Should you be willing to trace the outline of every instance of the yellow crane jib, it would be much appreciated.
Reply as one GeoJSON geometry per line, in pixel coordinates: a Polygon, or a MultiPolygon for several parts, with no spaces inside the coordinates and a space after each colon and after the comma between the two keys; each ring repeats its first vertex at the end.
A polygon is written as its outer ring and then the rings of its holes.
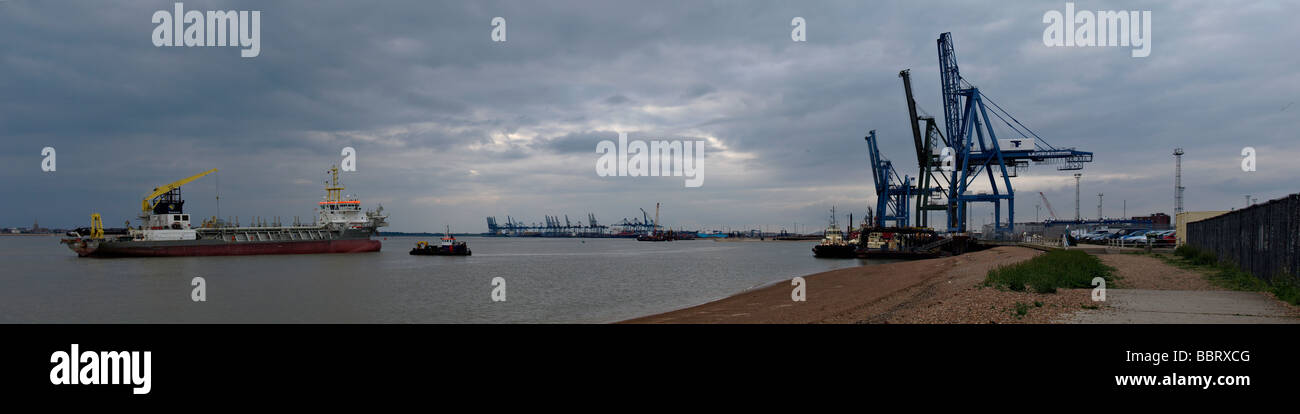
{"type": "Polygon", "coordinates": [[[199,174],[183,179],[176,181],[160,187],[154,188],[152,193],[145,197],[142,202],[142,209],[145,214],[150,213],[154,208],[156,204],[154,199],[197,179],[207,175],[219,171],[215,168],[199,174]]]}
{"type": "Polygon", "coordinates": [[[93,239],[104,239],[104,230],[100,213],[93,213],[91,216],[91,226],[90,237],[93,239]]]}

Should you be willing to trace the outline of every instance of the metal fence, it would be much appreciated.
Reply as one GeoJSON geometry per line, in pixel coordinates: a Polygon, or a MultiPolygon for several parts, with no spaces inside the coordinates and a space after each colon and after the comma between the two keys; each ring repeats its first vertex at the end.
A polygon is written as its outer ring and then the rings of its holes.
{"type": "Polygon", "coordinates": [[[1220,260],[1232,262],[1256,276],[1270,281],[1280,275],[1300,276],[1300,194],[1293,194],[1286,197],[1200,221],[1188,223],[1186,239],[1189,245],[1216,254],[1220,260]]]}

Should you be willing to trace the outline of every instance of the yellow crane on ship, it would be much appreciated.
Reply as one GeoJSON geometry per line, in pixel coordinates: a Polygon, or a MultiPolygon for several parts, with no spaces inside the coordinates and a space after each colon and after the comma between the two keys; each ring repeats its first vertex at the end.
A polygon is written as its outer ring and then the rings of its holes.
{"type": "Polygon", "coordinates": [[[104,230],[100,213],[93,213],[91,216],[91,232],[89,237],[93,239],[104,239],[104,230]]]}
{"type": "MultiPolygon", "coordinates": [[[[157,204],[155,199],[190,182],[207,175],[219,171],[215,168],[205,172],[161,186],[154,188],[152,192],[142,200],[142,215],[148,215],[154,208],[157,204]]],[[[88,236],[93,239],[102,239],[104,235],[101,213],[93,213],[91,216],[91,234],[88,236]]]]}
{"type": "Polygon", "coordinates": [[[159,197],[199,178],[218,171],[216,168],[159,187],[154,188],[152,193],[145,197],[142,202],[142,214],[149,214],[155,208],[157,204],[154,200],[159,197]]]}

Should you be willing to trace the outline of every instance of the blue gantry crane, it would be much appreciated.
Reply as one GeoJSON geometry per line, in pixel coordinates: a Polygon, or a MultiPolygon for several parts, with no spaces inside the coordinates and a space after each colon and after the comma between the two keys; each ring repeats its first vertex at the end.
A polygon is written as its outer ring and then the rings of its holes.
{"type": "MultiPolygon", "coordinates": [[[[966,233],[967,204],[973,202],[988,202],[994,205],[994,233],[1010,233],[1014,223],[1014,190],[1009,179],[1030,164],[1059,164],[1058,170],[1080,170],[1083,163],[1092,162],[1093,154],[1073,148],[1058,148],[1051,145],[1019,121],[960,75],[955,55],[951,34],[946,32],[937,39],[946,135],[935,134],[952,155],[930,168],[943,177],[937,185],[946,185],[948,219],[947,232],[966,233]],[[969,188],[982,174],[988,178],[991,193],[974,194],[969,188]],[[993,128],[995,118],[1019,136],[1000,140],[993,128]],[[1001,209],[1004,201],[1007,207],[1007,219],[1004,226],[1001,219],[1001,209]],[[1001,180],[995,179],[994,170],[999,173],[1001,180]]],[[[920,146],[930,142],[917,139],[918,158],[929,155],[920,146]]],[[[912,120],[914,131],[919,120],[912,110],[912,120]]]]}
{"type": "Polygon", "coordinates": [[[909,217],[909,199],[913,193],[913,187],[910,178],[905,175],[900,178],[894,169],[891,161],[887,160],[880,154],[875,130],[871,130],[865,138],[868,144],[870,164],[873,177],[877,201],[872,221],[873,227],[886,227],[886,222],[893,222],[893,227],[908,227],[910,222],[909,217]]]}

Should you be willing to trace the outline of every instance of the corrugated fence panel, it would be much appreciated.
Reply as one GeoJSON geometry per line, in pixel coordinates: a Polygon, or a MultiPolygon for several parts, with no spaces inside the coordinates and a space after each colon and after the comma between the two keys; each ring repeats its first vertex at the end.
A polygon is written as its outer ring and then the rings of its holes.
{"type": "Polygon", "coordinates": [[[1300,276],[1300,193],[1211,218],[1187,224],[1187,243],[1197,248],[1215,253],[1220,260],[1233,262],[1256,276],[1270,281],[1278,275],[1300,276]]]}

